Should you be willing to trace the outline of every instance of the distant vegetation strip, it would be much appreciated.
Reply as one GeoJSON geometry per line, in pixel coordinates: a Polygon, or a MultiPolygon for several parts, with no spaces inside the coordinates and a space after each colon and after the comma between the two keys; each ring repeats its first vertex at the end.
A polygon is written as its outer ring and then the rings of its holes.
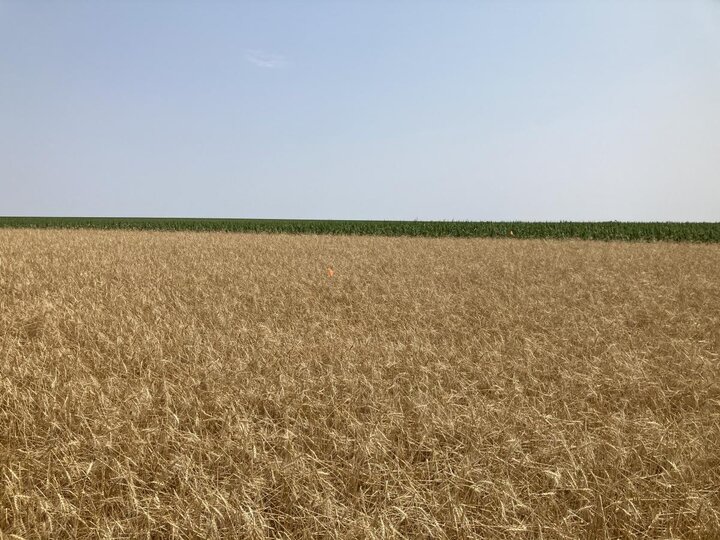
{"type": "Polygon", "coordinates": [[[358,235],[448,237],[567,238],[606,240],[705,242],[720,242],[720,222],[480,222],[458,221],[383,221],[327,220],[223,219],[188,218],[124,218],[102,217],[0,217],[0,228],[54,228],[133,229],[187,231],[264,232],[271,233],[358,235]]]}

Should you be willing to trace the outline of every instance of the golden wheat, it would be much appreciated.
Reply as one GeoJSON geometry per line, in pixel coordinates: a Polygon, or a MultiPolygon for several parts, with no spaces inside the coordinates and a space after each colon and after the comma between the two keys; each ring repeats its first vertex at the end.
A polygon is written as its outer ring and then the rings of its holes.
{"type": "Polygon", "coordinates": [[[0,249],[0,530],[9,538],[720,538],[720,246],[507,240],[384,238],[142,232],[1,230],[0,249]]]}

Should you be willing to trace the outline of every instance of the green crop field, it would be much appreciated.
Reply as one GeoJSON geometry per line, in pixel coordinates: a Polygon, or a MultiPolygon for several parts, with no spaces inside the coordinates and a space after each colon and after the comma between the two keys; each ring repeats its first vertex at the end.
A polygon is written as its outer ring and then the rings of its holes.
{"type": "Polygon", "coordinates": [[[715,242],[720,242],[720,222],[705,223],[649,222],[483,222],[457,221],[388,221],[318,220],[231,219],[167,218],[66,217],[0,217],[0,228],[69,228],[214,231],[357,235],[451,237],[568,238],[605,240],[715,242]]]}

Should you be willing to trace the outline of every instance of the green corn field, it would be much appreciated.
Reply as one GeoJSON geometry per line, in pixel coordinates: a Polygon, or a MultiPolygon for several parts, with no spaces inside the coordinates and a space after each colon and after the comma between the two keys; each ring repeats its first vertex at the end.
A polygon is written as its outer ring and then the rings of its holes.
{"type": "Polygon", "coordinates": [[[268,233],[401,236],[448,237],[477,237],[550,238],[557,239],[568,238],[597,240],[702,242],[720,242],[720,222],[551,222],[538,222],[406,221],[316,220],[165,218],[68,217],[0,217],[0,228],[54,228],[117,229],[191,231],[259,232],[268,233]]]}

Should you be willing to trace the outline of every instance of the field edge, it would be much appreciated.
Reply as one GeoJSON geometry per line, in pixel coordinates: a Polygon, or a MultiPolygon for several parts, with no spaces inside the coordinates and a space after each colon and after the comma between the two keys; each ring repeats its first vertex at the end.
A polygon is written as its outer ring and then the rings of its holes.
{"type": "Polygon", "coordinates": [[[720,222],[629,222],[613,221],[591,222],[560,221],[554,222],[490,221],[391,221],[353,220],[265,219],[223,218],[161,218],[139,217],[82,217],[0,216],[0,228],[106,229],[172,231],[210,231],[233,232],[308,234],[438,237],[548,239],[575,239],[617,241],[666,241],[708,243],[720,243],[720,222]]]}

